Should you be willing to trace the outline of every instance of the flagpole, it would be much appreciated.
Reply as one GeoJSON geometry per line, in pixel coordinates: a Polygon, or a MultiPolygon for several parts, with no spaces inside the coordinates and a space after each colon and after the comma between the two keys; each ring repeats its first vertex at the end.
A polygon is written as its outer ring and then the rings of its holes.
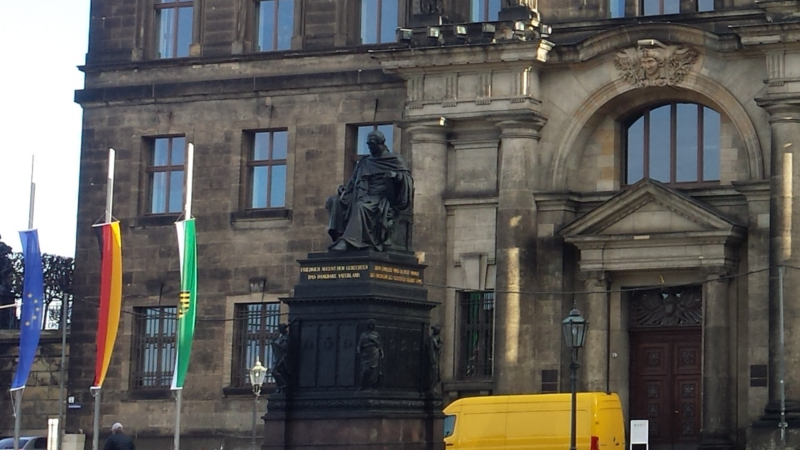
{"type": "MultiPolygon", "coordinates": [[[[191,219],[192,197],[193,166],[194,150],[193,143],[189,143],[187,148],[186,165],[186,194],[184,212],[184,221],[191,219]]],[[[183,386],[176,388],[176,415],[174,441],[173,450],[180,450],[181,410],[182,404],[182,396],[183,386]]],[[[178,371],[177,360],[175,370],[178,371]]]]}
{"type": "MultiPolygon", "coordinates": [[[[115,164],[115,150],[109,147],[108,156],[108,168],[106,194],[105,217],[105,223],[108,224],[112,221],[113,196],[115,164]]],[[[93,425],[93,431],[92,450],[99,450],[100,417],[101,413],[102,385],[93,386],[90,390],[94,398],[93,425]]]]}
{"type": "Polygon", "coordinates": [[[20,388],[14,391],[15,400],[14,403],[14,415],[15,419],[14,430],[14,450],[19,450],[19,443],[21,423],[21,407],[22,395],[24,388],[20,388]]]}
{"type": "Polygon", "coordinates": [[[31,173],[30,190],[29,205],[29,209],[28,230],[33,229],[34,219],[34,213],[35,193],[34,172],[34,155],[32,155],[31,164],[31,173]]]}
{"type": "Polygon", "coordinates": [[[93,428],[92,447],[93,450],[99,450],[99,431],[100,413],[101,389],[90,389],[91,392],[94,398],[93,428]]]}
{"type": "MultiPolygon", "coordinates": [[[[21,423],[21,407],[22,395],[24,388],[24,386],[14,390],[15,399],[14,412],[15,421],[14,428],[14,450],[19,450],[19,443],[21,423]]],[[[34,172],[35,155],[32,155],[31,162],[31,174],[30,189],[29,206],[28,229],[32,231],[34,224],[34,215],[35,193],[34,172]]]]}
{"type": "Polygon", "coordinates": [[[185,215],[184,220],[191,219],[193,176],[193,163],[194,147],[192,143],[188,143],[188,147],[186,163],[187,167],[186,174],[186,192],[185,209],[184,207],[185,215]]]}

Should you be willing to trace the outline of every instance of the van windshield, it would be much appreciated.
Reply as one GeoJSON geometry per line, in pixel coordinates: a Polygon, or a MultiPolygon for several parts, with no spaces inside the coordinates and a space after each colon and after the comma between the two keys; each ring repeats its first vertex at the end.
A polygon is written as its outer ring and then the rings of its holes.
{"type": "Polygon", "coordinates": [[[453,435],[456,420],[456,416],[452,415],[446,415],[444,421],[444,432],[443,436],[446,437],[453,435]]]}

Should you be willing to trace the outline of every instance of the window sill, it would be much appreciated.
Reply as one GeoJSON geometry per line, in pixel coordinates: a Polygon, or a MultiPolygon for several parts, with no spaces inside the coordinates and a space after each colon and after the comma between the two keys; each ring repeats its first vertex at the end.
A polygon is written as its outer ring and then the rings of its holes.
{"type": "MultiPolygon", "coordinates": [[[[251,386],[233,387],[235,386],[227,386],[222,389],[224,397],[235,396],[233,397],[248,396],[254,396],[251,386]]],[[[274,393],[276,389],[274,384],[267,385],[263,385],[261,391],[261,396],[268,395],[274,393]]]]}
{"type": "Polygon", "coordinates": [[[137,218],[133,227],[136,228],[144,228],[157,227],[172,226],[177,222],[181,215],[178,213],[173,213],[169,214],[162,214],[141,216],[137,218]]]}
{"type": "Polygon", "coordinates": [[[292,210],[288,209],[255,209],[253,210],[246,210],[232,213],[230,219],[234,229],[239,230],[258,229],[279,228],[286,227],[291,223],[292,217],[292,210]]]}
{"type": "Polygon", "coordinates": [[[491,392],[493,388],[493,383],[491,379],[485,380],[456,380],[443,383],[443,391],[487,391],[491,392]]]}
{"type": "Polygon", "coordinates": [[[162,388],[160,389],[131,389],[128,391],[127,400],[159,400],[172,399],[172,394],[169,388],[162,388]]]}

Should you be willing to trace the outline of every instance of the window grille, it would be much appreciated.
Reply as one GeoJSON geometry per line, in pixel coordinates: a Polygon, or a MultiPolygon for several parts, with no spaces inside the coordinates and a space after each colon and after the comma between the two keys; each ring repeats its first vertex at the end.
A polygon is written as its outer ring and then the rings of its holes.
{"type": "MultiPolygon", "coordinates": [[[[251,303],[235,305],[234,334],[232,368],[232,386],[236,387],[249,386],[249,370],[255,363],[256,357],[260,360],[263,366],[271,370],[272,360],[272,350],[269,343],[278,336],[278,326],[280,322],[280,303],[251,303]]],[[[275,383],[269,371],[265,383],[275,383]]]]}
{"type": "Polygon", "coordinates": [[[132,389],[161,389],[170,387],[174,369],[176,354],[176,338],[177,320],[175,307],[148,307],[148,308],[135,308],[135,342],[134,349],[135,361],[132,385],[132,389]]]}
{"type": "Polygon", "coordinates": [[[494,292],[488,291],[481,292],[461,292],[459,304],[460,310],[459,318],[460,324],[460,333],[458,371],[459,379],[486,379],[491,378],[493,369],[494,306],[495,296],[494,292]]]}

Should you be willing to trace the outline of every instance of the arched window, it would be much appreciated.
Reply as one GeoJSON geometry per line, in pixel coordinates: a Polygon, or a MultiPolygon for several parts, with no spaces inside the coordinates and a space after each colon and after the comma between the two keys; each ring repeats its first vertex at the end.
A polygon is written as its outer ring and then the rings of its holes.
{"type": "Polygon", "coordinates": [[[644,178],[649,178],[666,183],[699,183],[720,180],[720,114],[709,107],[693,103],[671,103],[651,107],[628,124],[626,131],[626,163],[625,180],[626,184],[632,184],[644,178]]]}

